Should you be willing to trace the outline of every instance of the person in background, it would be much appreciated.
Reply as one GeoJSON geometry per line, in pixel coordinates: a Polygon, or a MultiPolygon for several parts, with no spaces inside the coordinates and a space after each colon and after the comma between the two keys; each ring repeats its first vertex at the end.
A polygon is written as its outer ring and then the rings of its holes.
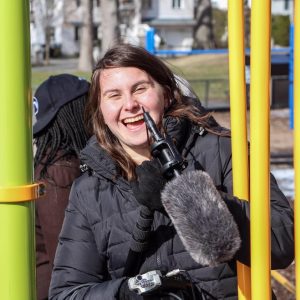
{"type": "Polygon", "coordinates": [[[55,252],[58,241],[58,237],[63,221],[65,209],[68,203],[70,189],[74,179],[80,175],[79,151],[85,146],[89,136],[84,125],[84,109],[87,101],[90,84],[85,80],[70,74],[61,74],[59,75],[51,76],[40,85],[37,89],[33,99],[36,121],[33,127],[33,134],[36,151],[34,159],[34,171],[35,181],[41,181],[45,184],[46,192],[45,196],[36,202],[36,254],[37,288],[37,299],[40,300],[48,299],[48,293],[55,252]]]}
{"type": "MultiPolygon", "coordinates": [[[[89,127],[93,129],[94,135],[79,155],[88,170],[74,181],[56,253],[49,292],[50,300],[85,299],[93,300],[132,299],[237,299],[236,260],[250,265],[249,203],[233,196],[231,149],[230,131],[221,127],[195,99],[184,96],[174,75],[160,59],[140,47],[124,44],[119,44],[110,49],[96,65],[92,77],[89,102],[87,106],[89,127]],[[150,151],[154,144],[145,121],[150,116],[161,137],[174,141],[183,163],[170,165],[176,167],[177,175],[173,176],[165,172],[162,152],[156,145],[155,152],[150,151]],[[152,213],[145,216],[145,207],[152,213]],[[137,227],[141,234],[134,237],[137,227]]],[[[294,255],[293,236],[293,212],[287,200],[278,187],[275,179],[271,175],[271,229],[271,254],[272,268],[286,268],[293,260],[294,255]]]]}

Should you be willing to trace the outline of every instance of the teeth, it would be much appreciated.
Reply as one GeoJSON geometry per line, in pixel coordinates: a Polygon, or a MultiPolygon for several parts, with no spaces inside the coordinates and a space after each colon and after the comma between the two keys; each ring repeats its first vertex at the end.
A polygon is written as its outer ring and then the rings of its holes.
{"type": "Polygon", "coordinates": [[[140,115],[132,118],[128,118],[123,121],[125,124],[130,123],[136,122],[144,119],[143,116],[144,115],[140,115]]]}

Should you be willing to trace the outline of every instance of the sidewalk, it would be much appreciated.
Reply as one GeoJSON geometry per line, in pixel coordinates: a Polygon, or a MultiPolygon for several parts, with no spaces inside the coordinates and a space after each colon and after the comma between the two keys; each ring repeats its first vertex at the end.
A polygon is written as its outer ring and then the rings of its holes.
{"type": "MultiPolygon", "coordinates": [[[[290,121],[289,108],[283,109],[272,109],[270,112],[270,149],[272,153],[292,153],[293,149],[293,131],[290,127],[290,121]]],[[[213,115],[219,123],[225,127],[230,128],[230,112],[214,112],[213,115]]],[[[250,133],[249,126],[249,122],[250,116],[248,111],[247,119],[248,121],[248,134],[250,133]]],[[[247,139],[250,140],[250,135],[247,139]]]]}
{"type": "Polygon", "coordinates": [[[56,59],[50,59],[50,63],[48,66],[42,65],[36,66],[32,66],[32,71],[54,72],[60,71],[63,72],[72,72],[77,71],[78,59],[79,58],[58,58],[56,59]]]}

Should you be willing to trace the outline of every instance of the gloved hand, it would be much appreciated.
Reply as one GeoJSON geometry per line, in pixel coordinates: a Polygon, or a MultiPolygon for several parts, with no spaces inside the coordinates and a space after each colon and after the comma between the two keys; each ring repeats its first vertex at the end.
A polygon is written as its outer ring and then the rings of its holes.
{"type": "Polygon", "coordinates": [[[161,192],[166,182],[166,181],[161,172],[160,162],[156,159],[154,159],[149,161],[145,161],[140,165],[136,167],[137,180],[131,182],[131,186],[134,194],[138,202],[142,205],[146,206],[152,210],[164,210],[161,200],[161,192]]]}
{"type": "Polygon", "coordinates": [[[123,300],[142,300],[143,298],[144,297],[140,296],[136,293],[130,290],[129,291],[128,283],[128,279],[127,279],[123,281],[119,289],[118,298],[116,299],[123,300]]]}

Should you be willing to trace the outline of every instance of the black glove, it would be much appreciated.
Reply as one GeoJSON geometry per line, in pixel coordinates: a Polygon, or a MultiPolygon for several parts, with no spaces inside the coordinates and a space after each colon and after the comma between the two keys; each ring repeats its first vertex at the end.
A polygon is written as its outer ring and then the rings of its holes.
{"type": "Polygon", "coordinates": [[[137,181],[132,181],[131,186],[134,194],[138,202],[142,205],[146,206],[152,210],[164,210],[161,200],[161,192],[166,182],[166,181],[161,172],[160,162],[156,159],[154,159],[149,161],[145,161],[140,165],[136,167],[137,181]]]}
{"type": "Polygon", "coordinates": [[[119,289],[118,298],[116,299],[123,300],[142,300],[143,298],[144,297],[140,296],[136,293],[130,290],[129,291],[128,283],[128,279],[127,279],[123,281],[119,289]]]}

